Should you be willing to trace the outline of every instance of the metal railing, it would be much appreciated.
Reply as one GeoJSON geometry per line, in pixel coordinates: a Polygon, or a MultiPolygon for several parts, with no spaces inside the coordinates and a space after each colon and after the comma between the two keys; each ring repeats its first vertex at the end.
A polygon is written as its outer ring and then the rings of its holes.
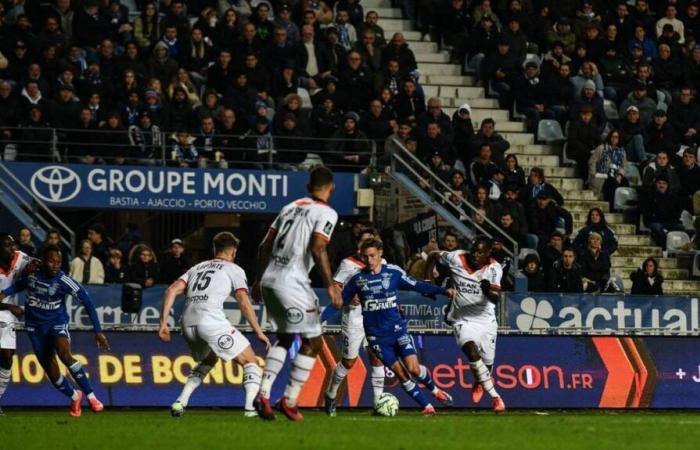
{"type": "Polygon", "coordinates": [[[22,207],[31,216],[34,221],[34,226],[38,226],[42,228],[47,232],[51,229],[57,229],[60,233],[60,239],[72,252],[75,248],[76,238],[75,232],[64,222],[39,198],[26,186],[0,161],[0,184],[5,192],[11,195],[14,201],[22,207]],[[20,194],[7,180],[12,180],[14,186],[18,186],[20,190],[24,192],[24,195],[20,194]],[[27,202],[26,198],[31,198],[31,203],[27,202]]]}
{"type": "Polygon", "coordinates": [[[397,140],[392,139],[399,151],[391,153],[391,170],[396,171],[399,165],[410,173],[422,184],[430,189],[430,194],[464,216],[471,226],[490,238],[497,234],[503,241],[513,247],[504,246],[504,251],[512,258],[511,271],[517,271],[517,261],[519,250],[517,241],[503,231],[501,227],[482,214],[486,228],[474,220],[472,214],[481,214],[477,207],[462,197],[429,168],[415,155],[397,140]],[[458,199],[458,203],[454,203],[453,198],[458,199]],[[417,167],[422,173],[418,173],[417,167]]]}
{"type": "Polygon", "coordinates": [[[275,134],[260,136],[250,131],[242,135],[214,134],[212,143],[198,140],[202,135],[195,132],[189,134],[197,154],[190,161],[179,155],[174,132],[157,131],[148,136],[149,141],[145,143],[136,141],[138,135],[127,130],[77,129],[30,127],[1,127],[0,131],[8,131],[10,136],[0,135],[0,147],[6,160],[89,163],[102,162],[122,164],[160,166],[186,164],[193,167],[218,167],[283,168],[303,164],[299,162],[285,163],[294,154],[303,156],[306,165],[323,164],[333,168],[355,170],[377,166],[377,141],[370,139],[341,139],[310,137],[298,137],[275,134]],[[358,161],[348,160],[343,156],[343,147],[350,143],[367,148],[363,150],[352,151],[351,155],[356,155],[358,161]],[[258,138],[269,139],[269,146],[265,148],[252,147],[252,142],[258,138]]]}

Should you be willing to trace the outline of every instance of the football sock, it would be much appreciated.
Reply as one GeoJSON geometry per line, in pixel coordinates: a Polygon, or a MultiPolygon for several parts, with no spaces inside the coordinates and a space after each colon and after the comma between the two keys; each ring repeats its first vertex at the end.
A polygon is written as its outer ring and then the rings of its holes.
{"type": "Polygon", "coordinates": [[[306,382],[315,363],[316,358],[298,353],[294,359],[288,382],[284,392],[284,396],[289,406],[292,407],[296,406],[297,398],[303,386],[306,382]]]}
{"type": "Polygon", "coordinates": [[[424,365],[420,365],[420,372],[418,377],[419,381],[425,385],[427,389],[428,389],[434,394],[439,391],[435,385],[430,374],[430,373],[424,365]]]}
{"type": "Polygon", "coordinates": [[[93,390],[80,362],[76,360],[69,368],[72,375],[74,379],[78,385],[81,391],[82,391],[89,396],[93,393],[93,390]]]}
{"type": "Polygon", "coordinates": [[[406,393],[410,396],[423,408],[424,408],[430,404],[427,399],[416,383],[411,380],[402,383],[402,386],[406,393]]]}
{"type": "Polygon", "coordinates": [[[332,398],[336,398],[337,392],[340,385],[346,377],[348,373],[348,369],[343,365],[342,361],[339,361],[336,366],[334,370],[332,375],[331,382],[328,387],[327,391],[327,395],[332,398]]]}
{"type": "Polygon", "coordinates": [[[473,373],[477,382],[481,383],[483,387],[492,398],[500,397],[496,390],[488,368],[481,359],[474,362],[470,362],[470,366],[473,373]]]}
{"type": "Polygon", "coordinates": [[[185,407],[187,406],[191,395],[201,384],[203,380],[208,374],[213,367],[200,363],[193,370],[189,376],[177,400],[179,402],[185,407]]]}
{"type": "Polygon", "coordinates": [[[54,386],[62,393],[73,400],[78,400],[78,393],[64,376],[60,375],[58,379],[54,382],[54,386]]]}
{"type": "Polygon", "coordinates": [[[6,390],[8,385],[9,385],[11,373],[11,370],[9,369],[0,368],[0,397],[1,399],[6,390]]]}
{"type": "Polygon", "coordinates": [[[287,354],[287,349],[279,345],[275,345],[270,350],[266,358],[260,388],[260,393],[264,398],[269,399],[271,394],[272,386],[278,374],[283,368],[287,354]]]}
{"type": "Polygon", "coordinates": [[[260,387],[262,372],[261,368],[255,363],[248,363],[244,365],[243,376],[243,384],[245,392],[245,410],[253,410],[254,408],[253,404],[260,387]]]}
{"type": "Polygon", "coordinates": [[[372,366],[371,379],[373,392],[374,402],[375,405],[378,402],[380,397],[384,390],[385,375],[385,371],[383,366],[372,366]]]}

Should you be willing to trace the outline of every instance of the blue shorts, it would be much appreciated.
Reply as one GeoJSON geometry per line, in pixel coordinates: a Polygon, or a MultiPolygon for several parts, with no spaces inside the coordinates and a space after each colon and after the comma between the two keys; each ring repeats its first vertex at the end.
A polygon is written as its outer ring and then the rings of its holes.
{"type": "Polygon", "coordinates": [[[375,338],[377,337],[367,336],[369,346],[372,350],[385,366],[389,368],[401,358],[417,354],[416,348],[412,336],[405,331],[401,331],[390,337],[375,338]]]}
{"type": "Polygon", "coordinates": [[[53,356],[56,347],[55,342],[58,337],[65,337],[70,340],[69,323],[46,323],[40,325],[30,324],[26,324],[26,329],[35,354],[40,362],[53,356]]]}

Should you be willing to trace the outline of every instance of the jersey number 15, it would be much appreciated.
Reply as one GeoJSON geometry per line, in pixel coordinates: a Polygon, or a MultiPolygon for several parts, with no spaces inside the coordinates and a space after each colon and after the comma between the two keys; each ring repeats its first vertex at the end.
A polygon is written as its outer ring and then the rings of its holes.
{"type": "Polygon", "coordinates": [[[199,272],[196,274],[194,282],[192,284],[192,291],[195,292],[199,291],[203,291],[207,289],[211,282],[211,275],[216,272],[213,270],[205,270],[207,271],[199,272]]]}

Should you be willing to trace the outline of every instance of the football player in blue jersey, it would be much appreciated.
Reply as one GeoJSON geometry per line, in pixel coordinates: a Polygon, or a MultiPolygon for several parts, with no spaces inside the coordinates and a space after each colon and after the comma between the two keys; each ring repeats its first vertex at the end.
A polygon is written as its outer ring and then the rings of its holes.
{"type": "Polygon", "coordinates": [[[408,333],[406,320],[402,317],[398,307],[399,290],[411,290],[427,295],[444,295],[453,300],[456,295],[456,291],[416,280],[409,276],[400,267],[389,264],[382,264],[383,250],[383,242],[375,237],[362,242],[360,250],[366,264],[365,269],[353,276],[343,289],[343,299],[345,304],[351,303],[356,295],[361,306],[366,337],[371,351],[388,367],[392,369],[402,384],[403,389],[423,408],[423,415],[430,416],[435,415],[435,410],[416,383],[414,378],[428,388],[439,402],[445,405],[452,405],[452,399],[450,395],[435,386],[429,371],[419,362],[413,338],[408,333]]]}
{"type": "Polygon", "coordinates": [[[73,279],[61,271],[62,255],[60,249],[53,245],[48,245],[42,250],[40,270],[26,276],[0,293],[0,301],[4,298],[26,289],[26,301],[24,310],[14,305],[10,305],[12,313],[18,317],[25,316],[25,325],[36,356],[53,385],[62,393],[71,399],[70,415],[76,417],[81,416],[81,403],[83,395],[87,396],[90,407],[95,413],[104,410],[103,404],[96,398],[82,365],[71,354],[69,326],[69,318],[65,303],[66,297],[70,295],[80,300],[91,320],[95,331],[98,347],[109,350],[109,343],[101,328],[93,302],[83,287],[73,279]],[[57,355],[69,370],[80,390],[74,389],[70,382],[62,375],[55,357],[57,355]]]}

